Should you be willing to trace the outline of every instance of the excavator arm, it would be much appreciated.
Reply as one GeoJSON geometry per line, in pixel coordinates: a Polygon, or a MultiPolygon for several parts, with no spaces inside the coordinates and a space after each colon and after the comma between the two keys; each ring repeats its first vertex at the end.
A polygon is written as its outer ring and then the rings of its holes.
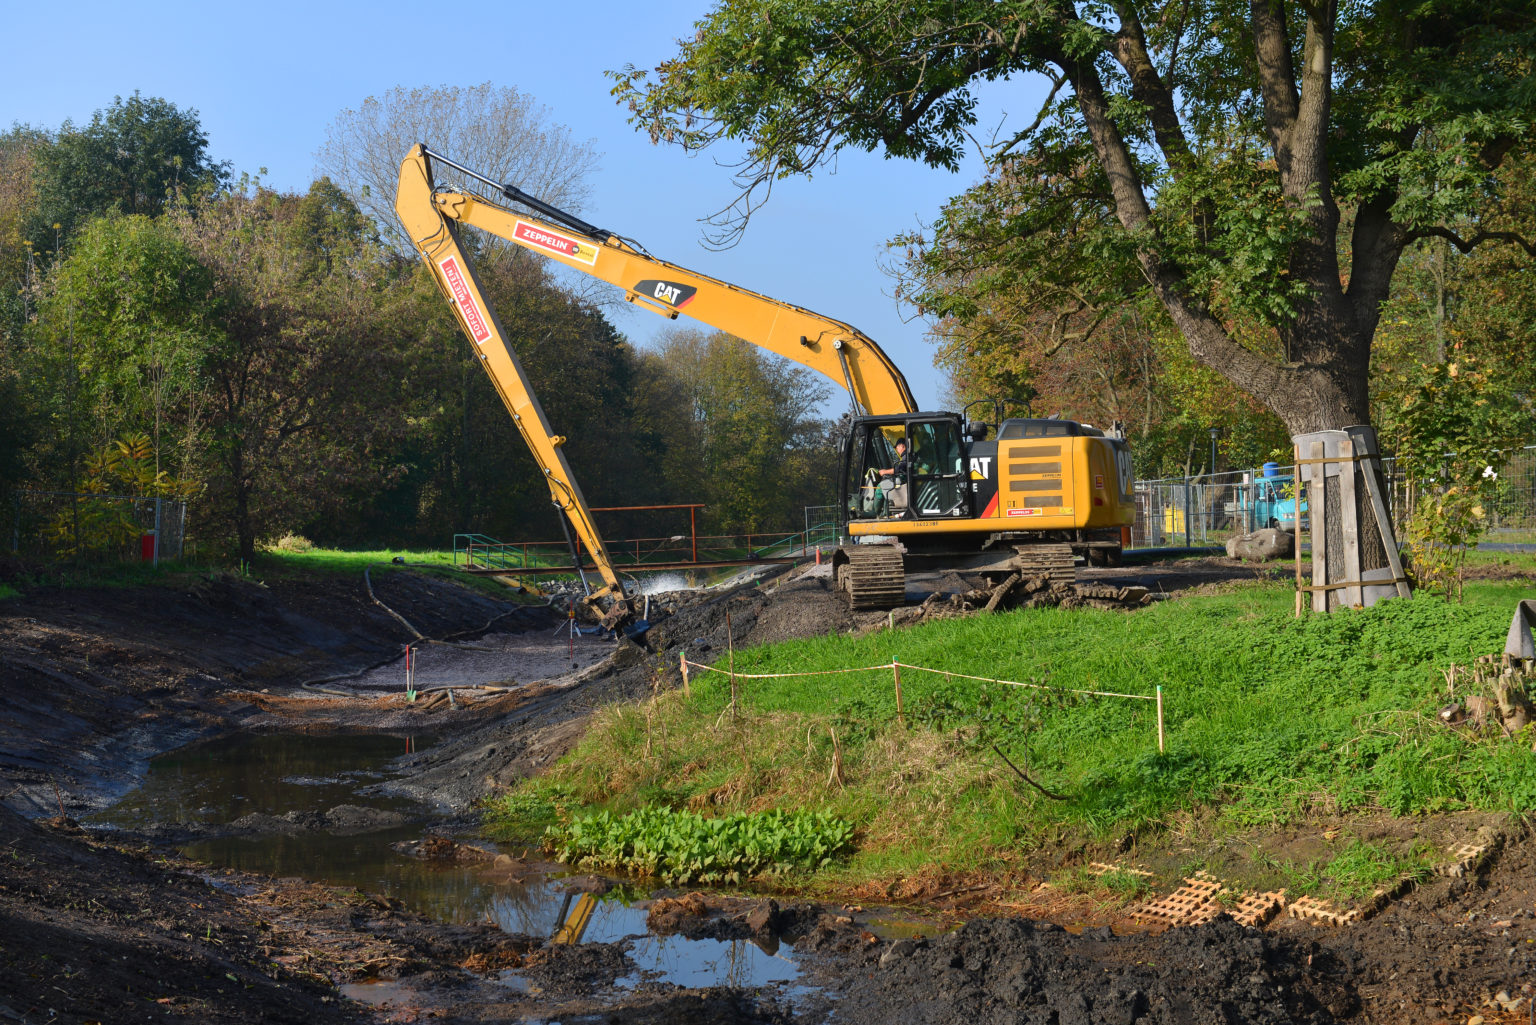
{"type": "MultiPolygon", "coordinates": [[[[434,190],[428,152],[417,145],[402,164],[396,200],[396,212],[433,275],[544,476],[552,499],[588,550],[601,577],[601,585],[586,596],[608,629],[616,626],[631,615],[623,589],[579,487],[561,448],[566,439],[554,433],[501,324],[486,299],[473,265],[458,238],[458,224],[466,222],[452,214],[462,203],[445,204],[434,190]]],[[[509,239],[511,230],[486,229],[509,239]]]]}
{"type": "MultiPolygon", "coordinates": [[[[435,254],[452,250],[459,266],[468,266],[459,253],[453,229],[458,225],[471,225],[624,290],[627,300],[674,320],[680,313],[820,372],[850,393],[860,412],[878,415],[914,412],[918,409],[904,376],[874,341],[847,324],[652,257],[630,242],[550,206],[512,186],[491,180],[417,145],[403,161],[396,209],[455,307],[467,332],[483,352],[492,342],[481,343],[467,318],[484,309],[481,320],[493,321],[476,288],[471,302],[459,298],[435,254]],[[516,212],[473,194],[433,188],[432,162],[447,165],[498,190],[508,198],[539,212],[535,215],[516,212]]],[[[520,371],[521,390],[536,409],[520,371]]],[[[488,361],[493,380],[499,375],[488,361]]]]}

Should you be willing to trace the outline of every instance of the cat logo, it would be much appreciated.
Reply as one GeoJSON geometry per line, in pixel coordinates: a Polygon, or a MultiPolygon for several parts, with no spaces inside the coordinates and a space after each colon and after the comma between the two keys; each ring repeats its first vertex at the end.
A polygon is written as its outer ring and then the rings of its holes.
{"type": "Polygon", "coordinates": [[[1120,494],[1128,499],[1133,493],[1134,473],[1129,449],[1116,447],[1115,452],[1116,467],[1120,494]]]}
{"type": "Polygon", "coordinates": [[[697,289],[693,286],[648,278],[637,283],[633,289],[636,293],[657,299],[677,309],[685,307],[694,297],[697,289]]]}
{"type": "Polygon", "coordinates": [[[989,480],[992,457],[971,457],[970,462],[970,480],[989,480]]]}

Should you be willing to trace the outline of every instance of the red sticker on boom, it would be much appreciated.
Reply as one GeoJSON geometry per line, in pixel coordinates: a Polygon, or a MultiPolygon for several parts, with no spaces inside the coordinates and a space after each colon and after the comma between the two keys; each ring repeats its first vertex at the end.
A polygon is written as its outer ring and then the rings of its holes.
{"type": "Polygon", "coordinates": [[[598,250],[592,242],[585,242],[519,219],[514,226],[513,239],[523,245],[591,265],[595,263],[598,250]]]}
{"type": "Polygon", "coordinates": [[[468,284],[466,276],[456,257],[450,255],[437,263],[469,330],[474,341],[481,345],[491,337],[486,319],[476,303],[468,284]]]}

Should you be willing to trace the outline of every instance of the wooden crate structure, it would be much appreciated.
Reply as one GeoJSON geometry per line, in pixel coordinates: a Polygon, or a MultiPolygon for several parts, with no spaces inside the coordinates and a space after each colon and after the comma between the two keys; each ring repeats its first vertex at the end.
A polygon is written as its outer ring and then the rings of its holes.
{"type": "Polygon", "coordinates": [[[1311,585],[1302,584],[1300,512],[1298,508],[1297,555],[1297,614],[1304,604],[1303,593],[1311,593],[1311,608],[1322,613],[1345,607],[1369,607],[1382,598],[1411,594],[1394,535],[1375,432],[1369,425],[1294,436],[1298,481],[1305,485],[1311,547],[1311,585]]]}

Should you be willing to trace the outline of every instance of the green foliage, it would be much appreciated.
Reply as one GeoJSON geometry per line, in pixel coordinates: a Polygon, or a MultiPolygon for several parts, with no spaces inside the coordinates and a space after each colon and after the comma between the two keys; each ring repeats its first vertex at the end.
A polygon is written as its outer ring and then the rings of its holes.
{"type": "Polygon", "coordinates": [[[561,860],[581,867],[620,870],[673,883],[737,883],[758,875],[778,875],[822,869],[853,842],[853,826],[827,813],[773,811],[708,818],[692,813],[652,807],[617,817],[605,811],[551,828],[547,842],[561,860]]]}
{"type": "Polygon", "coordinates": [[[89,218],[115,209],[125,214],[157,215],[177,190],[192,194],[217,188],[228,180],[228,165],[211,161],[207,153],[207,139],[195,109],[183,109],[160,97],[142,97],[137,91],[129,98],[116,97],[110,106],[96,111],[88,125],[78,127],[66,121],[50,145],[39,149],[36,157],[38,205],[29,239],[40,249],[53,249],[55,230],[66,239],[89,218]]]}
{"type": "Polygon", "coordinates": [[[169,222],[144,216],[114,214],[91,221],[82,228],[68,256],[56,264],[41,294],[26,360],[30,373],[51,386],[47,408],[50,428],[40,461],[69,465],[83,442],[99,443],[126,432],[149,433],[157,456],[184,468],[197,454],[202,443],[187,406],[195,408],[206,383],[203,374],[209,352],[218,343],[220,302],[212,275],[169,222]],[[179,423],[173,437],[164,436],[172,423],[179,423]]]}
{"type": "Polygon", "coordinates": [[[858,826],[862,840],[848,871],[856,874],[901,871],[932,860],[956,866],[1004,861],[1042,845],[1152,830],[1188,812],[1215,808],[1217,822],[1237,827],[1297,820],[1314,812],[1411,814],[1458,809],[1516,810],[1536,799],[1536,774],[1526,745],[1449,730],[1434,717],[1446,693],[1442,669],[1500,647],[1519,584],[1468,583],[1466,604],[1454,606],[1429,597],[1384,601],[1370,610],[1294,618],[1289,587],[1261,585],[1155,605],[1132,614],[1040,608],[857,637],[830,636],[735,652],[738,672],[795,674],[900,661],[937,669],[1071,689],[1150,693],[1154,681],[1164,688],[1168,750],[1158,753],[1153,703],[1077,696],[903,669],[904,718],[898,723],[890,670],[739,682],[740,716],[725,715],[731,692],[724,674],[694,673],[691,700],[673,691],[649,709],[617,709],[602,716],[578,748],[531,788],[558,790],[557,802],[622,812],[648,806],[823,809],[858,826]],[[1000,762],[993,745],[1032,779],[1067,800],[1047,800],[1000,762]]]}
{"type": "Polygon", "coordinates": [[[1536,98],[1529,85],[1536,26],[1523,4],[1442,0],[1416,5],[1259,6],[1216,0],[1172,10],[1139,3],[1070,5],[802,0],[719,0],[672,56],[653,69],[613,71],[614,93],[649,137],[695,150],[723,141],[746,148],[736,175],[743,194],[724,215],[720,240],[732,239],[776,180],[815,172],[848,147],[954,168],[974,126],[992,121],[979,100],[1006,80],[1038,114],[989,148],[988,177],[949,206],[930,232],[897,240],[911,249],[901,291],[934,317],[946,355],[1003,381],[1012,398],[1031,399],[1040,355],[1075,342],[1072,360],[1105,341],[1103,326],[1149,300],[1163,307],[1197,359],[1265,403],[1295,432],[1363,420],[1372,335],[1402,247],[1416,236],[1477,220],[1508,186],[1488,172],[1529,143],[1536,98]],[[1343,244],[1352,221],[1358,248],[1343,244]]]}
{"type": "Polygon", "coordinates": [[[1432,875],[1436,852],[1428,844],[1416,843],[1402,850],[1353,837],[1346,846],[1328,859],[1313,860],[1304,865],[1283,869],[1290,886],[1296,891],[1352,903],[1370,898],[1379,890],[1390,888],[1402,882],[1414,883],[1423,881],[1432,875]]]}

